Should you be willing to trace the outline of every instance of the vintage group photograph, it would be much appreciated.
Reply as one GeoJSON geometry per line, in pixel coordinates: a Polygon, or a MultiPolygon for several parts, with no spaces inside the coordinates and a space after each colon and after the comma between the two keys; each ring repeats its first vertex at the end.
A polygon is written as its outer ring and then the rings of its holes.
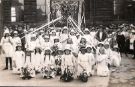
{"type": "Polygon", "coordinates": [[[0,86],[32,86],[39,87],[37,86],[52,87],[135,87],[135,0],[0,0],[0,86]]]}

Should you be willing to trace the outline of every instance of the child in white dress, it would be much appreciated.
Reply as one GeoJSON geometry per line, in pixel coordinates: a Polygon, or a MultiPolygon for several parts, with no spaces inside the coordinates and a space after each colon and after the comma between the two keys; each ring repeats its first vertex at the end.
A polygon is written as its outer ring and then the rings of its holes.
{"type": "Polygon", "coordinates": [[[99,54],[97,56],[97,75],[100,76],[108,76],[109,75],[108,62],[108,57],[106,53],[105,55],[105,49],[104,48],[100,48],[99,50],[99,54]]]}
{"type": "Polygon", "coordinates": [[[22,50],[22,46],[18,46],[17,45],[16,50],[13,56],[13,72],[16,73],[20,73],[22,67],[24,66],[25,54],[22,50]]]}
{"type": "Polygon", "coordinates": [[[86,55],[87,55],[90,61],[89,60],[90,64],[89,66],[90,74],[91,75],[95,74],[94,73],[94,69],[96,60],[93,53],[92,52],[92,47],[91,46],[87,46],[87,50],[86,48],[87,52],[86,55]]]}
{"type": "Polygon", "coordinates": [[[54,78],[56,74],[55,73],[55,60],[53,56],[52,57],[50,48],[46,48],[44,56],[44,60],[43,67],[41,72],[43,76],[43,78],[48,78],[46,79],[53,78],[54,78]]]}
{"type": "Polygon", "coordinates": [[[43,53],[40,48],[36,47],[34,53],[33,52],[31,59],[32,57],[33,62],[32,60],[32,65],[33,65],[36,71],[36,72],[40,72],[41,71],[41,67],[42,61],[44,56],[43,53]]]}
{"type": "Polygon", "coordinates": [[[111,61],[111,65],[117,67],[119,67],[121,63],[121,56],[118,50],[118,48],[114,48],[110,57],[111,61]]]}
{"type": "Polygon", "coordinates": [[[77,76],[81,76],[79,75],[81,74],[85,71],[86,71],[88,76],[90,76],[91,72],[91,70],[90,66],[91,60],[87,54],[86,55],[87,51],[85,48],[83,48],[79,51],[81,52],[78,54],[78,65],[77,76]]]}

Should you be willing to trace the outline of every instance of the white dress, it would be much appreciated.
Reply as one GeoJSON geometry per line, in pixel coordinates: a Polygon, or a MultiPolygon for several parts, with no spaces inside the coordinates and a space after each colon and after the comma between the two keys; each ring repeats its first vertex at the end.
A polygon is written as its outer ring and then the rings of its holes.
{"type": "Polygon", "coordinates": [[[85,40],[86,38],[87,44],[93,45],[93,43],[92,36],[88,34],[89,35],[84,35],[85,40]]]}
{"type": "Polygon", "coordinates": [[[72,52],[78,53],[79,49],[78,44],[78,40],[76,36],[70,36],[70,38],[71,38],[73,42],[72,47],[72,52]]]}
{"type": "Polygon", "coordinates": [[[47,48],[51,48],[53,44],[50,42],[42,42],[43,44],[42,43],[42,47],[45,51],[47,48]]]}
{"type": "Polygon", "coordinates": [[[97,58],[97,75],[100,76],[108,76],[109,75],[108,62],[108,56],[105,54],[101,54],[103,55],[98,55],[97,58]]]}
{"type": "Polygon", "coordinates": [[[108,63],[111,64],[112,60],[111,59],[112,51],[109,47],[108,49],[105,49],[105,53],[107,54],[108,58],[108,63]]]}
{"type": "Polygon", "coordinates": [[[25,66],[30,65],[31,65],[31,56],[26,56],[25,59],[25,66]]]}
{"type": "Polygon", "coordinates": [[[6,38],[2,37],[1,41],[1,45],[4,52],[4,56],[7,57],[13,57],[14,50],[13,47],[13,42],[12,37],[8,37],[6,38]]]}
{"type": "Polygon", "coordinates": [[[39,54],[41,53],[35,53],[37,54],[33,53],[31,57],[32,61],[32,64],[35,68],[37,70],[41,68],[41,64],[43,63],[43,57],[44,59],[43,53],[39,54]]]}
{"type": "Polygon", "coordinates": [[[121,63],[121,58],[120,53],[113,51],[112,50],[112,55],[110,57],[111,61],[111,65],[114,66],[119,67],[121,63]]]}
{"type": "Polygon", "coordinates": [[[130,35],[130,50],[133,50],[134,48],[133,43],[134,45],[135,35],[130,35]]]}
{"type": "Polygon", "coordinates": [[[25,53],[22,51],[15,51],[14,55],[13,56],[13,60],[15,63],[15,67],[13,67],[13,71],[15,71],[15,73],[17,69],[21,69],[22,66],[23,68],[25,61],[25,53]]]}
{"type": "Polygon", "coordinates": [[[96,36],[96,32],[95,31],[91,31],[90,34],[93,38],[96,36]]]}
{"type": "Polygon", "coordinates": [[[45,55],[44,60],[44,65],[46,66],[50,66],[48,65],[54,66],[55,65],[55,61],[54,57],[50,55],[49,57],[49,55],[45,55]]]}
{"type": "Polygon", "coordinates": [[[89,66],[89,72],[92,74],[94,74],[94,69],[92,69],[95,64],[96,60],[93,53],[86,53],[87,57],[88,55],[90,65],[89,66]]]}
{"type": "Polygon", "coordinates": [[[21,38],[19,37],[14,37],[13,40],[13,44],[14,50],[16,50],[16,46],[19,44],[21,44],[21,38]]]}
{"type": "Polygon", "coordinates": [[[82,54],[80,53],[78,54],[78,71],[77,71],[77,75],[80,75],[83,71],[85,69],[87,72],[88,75],[91,73],[91,65],[90,64],[92,62],[90,59],[89,56],[85,54],[82,54]],[[80,65],[82,65],[80,66],[80,65]],[[81,67],[81,66],[83,66],[81,67]],[[83,67],[83,68],[82,68],[83,67]]]}
{"type": "Polygon", "coordinates": [[[69,69],[73,70],[74,62],[75,62],[74,58],[72,54],[68,55],[64,55],[63,54],[61,67],[62,71],[62,75],[64,72],[65,68],[69,67],[69,69]]]}
{"type": "Polygon", "coordinates": [[[61,34],[60,39],[61,44],[62,42],[62,49],[64,50],[65,47],[67,43],[66,42],[67,38],[68,40],[68,34],[61,34]]]}

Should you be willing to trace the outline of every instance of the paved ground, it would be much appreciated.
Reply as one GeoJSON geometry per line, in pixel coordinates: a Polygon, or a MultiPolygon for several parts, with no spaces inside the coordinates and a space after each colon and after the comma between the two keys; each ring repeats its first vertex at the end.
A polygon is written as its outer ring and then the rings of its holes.
{"type": "MultiPolygon", "coordinates": [[[[131,55],[128,56],[130,57],[123,57],[122,59],[122,63],[120,67],[116,69],[116,71],[111,73],[109,84],[109,87],[135,87],[135,60],[132,59],[131,55]]],[[[113,72],[113,69],[112,70],[113,72]]]]}
{"type": "Polygon", "coordinates": [[[58,76],[54,79],[48,79],[50,80],[42,79],[42,78],[40,74],[36,76],[37,77],[30,80],[23,80],[19,78],[19,75],[16,75],[11,72],[13,71],[7,70],[3,71],[2,69],[4,68],[4,60],[1,55],[0,60],[0,86],[53,86],[57,87],[55,86],[64,87],[62,86],[67,87],[71,86],[74,87],[78,87],[76,86],[81,87],[135,87],[135,60],[131,59],[131,55],[128,56],[130,57],[125,57],[125,55],[122,59],[122,63],[120,67],[118,68],[113,68],[111,69],[112,73],[111,73],[110,77],[101,77],[93,76],[92,79],[91,77],[87,83],[83,83],[77,80],[76,79],[72,82],[67,83],[63,82],[60,81],[58,76]]]}
{"type": "Polygon", "coordinates": [[[78,87],[76,86],[81,87],[107,87],[109,82],[109,77],[101,77],[93,76],[92,79],[91,77],[87,83],[84,83],[77,80],[75,80],[72,82],[67,83],[59,81],[59,77],[54,78],[56,79],[45,80],[47,79],[42,79],[42,78],[40,74],[36,76],[37,77],[30,80],[23,80],[19,78],[19,75],[16,75],[11,72],[13,71],[7,70],[2,70],[4,67],[4,60],[2,56],[0,58],[0,78],[1,76],[0,81],[0,86],[53,86],[57,87],[55,86],[64,87],[62,86],[67,87],[71,86],[74,87],[78,87]]]}

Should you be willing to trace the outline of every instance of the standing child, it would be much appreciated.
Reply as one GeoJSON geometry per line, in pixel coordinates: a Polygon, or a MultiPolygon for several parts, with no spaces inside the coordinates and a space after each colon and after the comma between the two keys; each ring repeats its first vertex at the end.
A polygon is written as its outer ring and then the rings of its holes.
{"type": "Polygon", "coordinates": [[[44,57],[42,52],[40,48],[38,47],[36,47],[33,54],[32,53],[32,57],[31,57],[33,61],[32,60],[32,65],[33,65],[36,71],[36,72],[40,72],[41,70],[41,66],[43,57],[44,57]]]}
{"type": "Polygon", "coordinates": [[[112,54],[112,49],[110,47],[109,42],[106,42],[104,45],[106,55],[107,53],[108,59],[108,66],[110,69],[111,62],[111,58],[110,58],[112,54]]]}
{"type": "Polygon", "coordinates": [[[61,49],[58,50],[58,54],[55,58],[55,61],[57,73],[57,75],[61,75],[61,65],[63,54],[63,50],[61,49]]]}
{"type": "Polygon", "coordinates": [[[75,63],[75,60],[72,53],[71,54],[70,46],[66,46],[64,52],[66,54],[63,55],[61,67],[62,71],[62,74],[60,79],[64,81],[69,81],[73,80],[73,76],[75,63]]]}
{"type": "Polygon", "coordinates": [[[78,75],[77,73],[78,77],[84,70],[88,73],[86,74],[90,76],[91,72],[91,70],[90,65],[91,61],[88,55],[86,55],[87,51],[85,48],[83,48],[79,51],[81,52],[78,54],[78,75]]]}
{"type": "Polygon", "coordinates": [[[87,50],[86,56],[87,55],[89,59],[90,65],[89,64],[90,75],[93,75],[94,73],[94,69],[96,60],[93,53],[92,52],[92,47],[91,46],[87,46],[86,50],[87,50]]]}
{"type": "Polygon", "coordinates": [[[16,48],[16,50],[13,56],[13,66],[14,64],[13,68],[13,72],[18,73],[20,73],[22,67],[24,66],[25,54],[22,50],[22,46],[20,45],[19,44],[16,48]]]}
{"type": "Polygon", "coordinates": [[[44,65],[42,69],[42,72],[41,72],[43,76],[43,78],[45,78],[49,79],[50,78],[54,78],[55,76],[55,61],[54,57],[52,57],[50,48],[46,48],[44,56],[45,56],[44,59],[44,65]]]}
{"type": "Polygon", "coordinates": [[[80,51],[80,53],[78,55],[78,66],[77,75],[80,80],[84,82],[87,82],[88,80],[88,76],[90,76],[91,72],[90,64],[91,62],[90,57],[89,59],[88,55],[86,55],[87,50],[84,48],[83,47],[80,51]]]}

